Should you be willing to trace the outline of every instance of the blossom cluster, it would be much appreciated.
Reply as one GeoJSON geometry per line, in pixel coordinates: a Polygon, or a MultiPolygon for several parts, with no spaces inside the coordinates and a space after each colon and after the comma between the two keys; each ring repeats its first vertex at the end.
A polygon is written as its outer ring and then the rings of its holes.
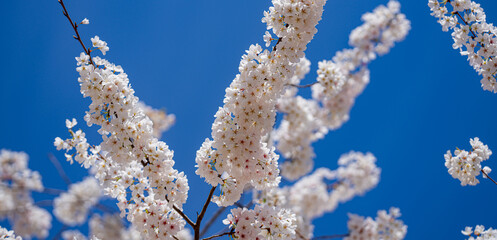
{"type": "Polygon", "coordinates": [[[483,89],[492,92],[497,93],[497,84],[496,80],[497,68],[497,28],[491,23],[487,23],[485,13],[482,7],[478,3],[468,0],[447,0],[443,1],[433,0],[429,0],[428,4],[431,10],[431,15],[438,18],[438,22],[442,25],[442,31],[452,30],[452,37],[454,41],[453,48],[460,50],[461,55],[467,56],[467,59],[472,67],[476,70],[478,74],[482,76],[481,83],[483,89]],[[453,9],[450,12],[448,8],[453,9]]]}
{"type": "Polygon", "coordinates": [[[497,230],[491,228],[485,229],[486,228],[482,225],[477,225],[473,231],[472,227],[466,227],[462,232],[463,235],[469,236],[470,237],[466,240],[493,240],[497,239],[497,230]]]}
{"type": "Polygon", "coordinates": [[[44,190],[39,173],[28,168],[28,155],[23,152],[15,152],[3,149],[0,152],[0,219],[7,218],[17,235],[21,236],[27,239],[35,236],[39,238],[44,238],[48,236],[48,232],[51,227],[51,223],[52,217],[48,211],[35,205],[31,196],[32,191],[40,192],[44,190]]]}
{"type": "Polygon", "coordinates": [[[369,81],[369,72],[366,66],[379,55],[384,55],[393,47],[395,42],[402,41],[410,30],[410,21],[406,19],[406,16],[400,12],[400,3],[394,0],[388,2],[387,6],[381,5],[375,8],[373,12],[364,14],[362,17],[363,24],[352,31],[349,37],[349,43],[353,48],[340,51],[335,54],[331,61],[325,61],[321,62],[318,72],[324,72],[325,75],[320,83],[312,86],[313,98],[319,101],[326,111],[324,125],[331,129],[338,128],[349,119],[349,113],[356,97],[361,93],[365,86],[369,81]],[[330,91],[325,91],[326,82],[331,82],[331,85],[342,86],[340,90],[330,91]],[[334,81],[341,81],[342,79],[346,82],[342,84],[333,84],[334,81]]]}
{"type": "Polygon", "coordinates": [[[258,240],[267,239],[282,240],[295,238],[296,220],[295,214],[286,209],[282,209],[266,205],[256,205],[255,209],[251,210],[244,208],[236,208],[231,210],[231,214],[228,215],[227,219],[223,220],[224,224],[229,225],[233,232],[233,237],[237,239],[251,239],[258,240]]]}
{"type": "Polygon", "coordinates": [[[471,185],[475,185],[479,183],[479,181],[476,177],[483,171],[485,174],[489,174],[492,170],[488,167],[482,168],[481,163],[483,161],[488,160],[492,153],[488,146],[483,144],[479,139],[480,138],[475,137],[474,139],[470,139],[470,143],[472,147],[472,150],[468,152],[468,151],[456,149],[453,156],[449,149],[444,156],[445,160],[445,165],[448,169],[449,175],[450,173],[452,177],[460,180],[462,186],[471,185]]]}
{"type": "Polygon", "coordinates": [[[349,236],[345,237],[344,240],[369,239],[367,240],[399,240],[404,239],[407,232],[407,226],[400,220],[397,219],[401,216],[399,208],[390,208],[388,214],[386,210],[381,210],[377,212],[377,216],[374,220],[370,217],[365,218],[361,216],[354,214],[349,214],[349,220],[347,224],[349,229],[349,236]]]}
{"type": "Polygon", "coordinates": [[[296,64],[303,55],[307,45],[317,31],[315,27],[321,18],[325,0],[272,0],[273,5],[261,20],[267,24],[267,28],[272,30],[276,38],[267,32],[264,38],[270,46],[272,41],[277,41],[271,50],[264,50],[258,45],[251,45],[243,56],[239,66],[239,73],[227,89],[224,101],[224,106],[220,108],[215,115],[216,118],[212,126],[212,140],[206,139],[197,153],[196,162],[199,169],[195,172],[204,178],[210,184],[214,186],[221,185],[221,195],[214,198],[217,204],[225,206],[230,205],[239,199],[245,186],[249,184],[260,190],[277,186],[280,181],[277,159],[280,157],[274,152],[274,147],[270,147],[265,140],[274,125],[276,112],[275,108],[276,100],[283,92],[285,85],[294,74],[296,64]]]}
{"type": "MultiPolygon", "coordinates": [[[[106,240],[107,239],[134,240],[140,240],[142,239],[139,231],[132,225],[127,228],[124,226],[122,220],[119,215],[113,214],[106,214],[102,215],[94,214],[88,222],[89,230],[89,235],[91,240],[98,239],[106,240]]],[[[61,235],[64,240],[86,240],[89,239],[78,230],[73,229],[64,231],[61,235]]],[[[191,240],[192,238],[191,234],[187,229],[183,229],[175,235],[178,240],[191,240]]]]}
{"type": "Polygon", "coordinates": [[[339,168],[333,171],[326,168],[319,168],[313,173],[297,181],[294,185],[263,192],[255,201],[261,204],[279,207],[292,210],[296,214],[297,222],[297,230],[302,235],[311,238],[313,229],[312,220],[323,215],[324,213],[334,211],[339,204],[348,201],[358,195],[362,195],[376,186],[379,181],[380,170],[375,164],[376,159],[371,153],[365,154],[357,152],[351,152],[341,156],[338,162],[339,168]]]}
{"type": "Polygon", "coordinates": [[[99,183],[95,178],[90,176],[84,179],[83,181],[70,185],[68,192],[63,193],[54,199],[54,214],[59,221],[69,226],[73,226],[82,224],[86,221],[90,208],[97,204],[102,194],[99,183]]]}
{"type": "MultiPolygon", "coordinates": [[[[278,110],[286,115],[275,132],[274,139],[277,143],[277,149],[287,160],[281,166],[283,176],[291,180],[295,180],[310,172],[313,167],[314,152],[311,146],[312,143],[322,138],[331,130],[341,127],[349,118],[349,114],[357,96],[361,93],[369,82],[369,71],[366,66],[379,55],[387,54],[395,43],[404,39],[410,29],[410,23],[400,11],[400,5],[396,0],[391,0],[386,6],[380,5],[371,13],[367,13],[362,16],[363,24],[352,31],[349,37],[349,43],[353,48],[340,51],[330,60],[325,60],[318,63],[317,82],[312,87],[312,99],[305,99],[297,95],[297,90],[288,90],[278,101],[278,110]]],[[[300,82],[308,71],[307,60],[302,59],[300,64],[302,69],[301,74],[295,76],[291,84],[296,85],[300,82]]],[[[297,88],[291,85],[287,88],[297,88]]]]}
{"type": "MultiPolygon", "coordinates": [[[[89,126],[100,125],[99,133],[103,140],[99,145],[93,146],[89,145],[82,131],[71,131],[77,121],[68,121],[67,127],[73,138],[63,140],[58,138],[54,141],[57,148],[69,151],[75,148],[77,152],[66,156],[76,155],[75,160],[87,168],[92,167],[96,177],[102,186],[104,193],[118,199],[122,217],[127,215],[127,219],[134,225],[144,238],[155,238],[174,239],[175,235],[184,227],[185,222],[173,208],[175,205],[179,210],[186,201],[189,188],[186,177],[183,172],[179,172],[173,168],[173,153],[164,142],[157,140],[158,133],[154,132],[154,122],[148,117],[130,85],[127,75],[123,70],[121,66],[117,66],[97,56],[88,61],[91,57],[83,53],[76,59],[78,63],[79,80],[82,96],[91,98],[91,104],[84,118],[89,126]]],[[[93,45],[104,52],[108,50],[107,44],[97,37],[92,38],[93,45]]]]}

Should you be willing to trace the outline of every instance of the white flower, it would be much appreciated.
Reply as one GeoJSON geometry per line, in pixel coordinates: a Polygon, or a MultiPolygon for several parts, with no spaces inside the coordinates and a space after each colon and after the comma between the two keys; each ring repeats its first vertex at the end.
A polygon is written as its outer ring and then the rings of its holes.
{"type": "Polygon", "coordinates": [[[271,42],[273,39],[271,35],[268,31],[266,31],[263,38],[264,42],[266,43],[265,46],[268,47],[270,46],[271,42]]]}
{"type": "Polygon", "coordinates": [[[106,55],[106,53],[109,49],[106,42],[101,40],[100,40],[99,36],[95,36],[94,38],[91,38],[92,44],[93,47],[97,48],[101,51],[103,55],[106,55]]]}
{"type": "Polygon", "coordinates": [[[80,57],[77,57],[75,58],[78,63],[77,62],[78,66],[81,65],[87,64],[87,63],[89,60],[89,56],[85,53],[81,52],[83,53],[80,53],[80,57]]]}
{"type": "Polygon", "coordinates": [[[467,227],[464,228],[466,229],[461,231],[463,235],[469,236],[472,235],[473,231],[472,232],[472,227],[467,226],[467,227]]]}
{"type": "Polygon", "coordinates": [[[89,24],[89,20],[86,18],[84,18],[81,22],[80,24],[89,24]]]}
{"type": "Polygon", "coordinates": [[[76,119],[74,117],[71,121],[68,119],[66,119],[66,127],[69,129],[73,128],[77,123],[76,119]]]}
{"type": "Polygon", "coordinates": [[[482,169],[485,174],[484,173],[483,178],[487,178],[486,175],[490,174],[490,173],[492,170],[490,167],[486,166],[482,169]]]}

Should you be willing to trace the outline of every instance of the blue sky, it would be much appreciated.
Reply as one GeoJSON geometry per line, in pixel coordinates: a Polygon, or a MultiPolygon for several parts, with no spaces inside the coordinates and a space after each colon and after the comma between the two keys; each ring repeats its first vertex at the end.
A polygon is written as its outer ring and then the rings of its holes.
{"type": "MultiPolygon", "coordinates": [[[[351,150],[371,152],[378,158],[377,164],[382,168],[381,180],[377,188],[340,206],[336,211],[316,220],[315,236],[346,233],[347,212],[374,217],[377,210],[397,206],[403,214],[402,219],[408,226],[407,239],[464,239],[459,230],[479,224],[495,228],[497,186],[487,180],[474,187],[463,187],[447,173],[442,154],[455,148],[470,149],[469,138],[477,136],[497,154],[497,115],[495,111],[497,95],[482,90],[477,74],[452,46],[451,33],[443,32],[424,0],[401,0],[402,10],[411,22],[412,28],[406,40],[396,45],[388,55],[379,58],[370,64],[371,82],[356,102],[349,122],[314,145],[316,152],[316,167],[326,166],[335,169],[338,156],[351,150]]],[[[148,104],[175,114],[178,122],[162,138],[175,152],[176,167],[188,175],[191,190],[186,212],[193,216],[207,195],[209,188],[194,172],[195,153],[205,138],[210,136],[214,113],[222,103],[224,91],[236,74],[241,55],[253,43],[262,43],[265,26],[260,20],[270,3],[262,0],[242,1],[136,1],[98,0],[76,1],[66,0],[66,6],[76,22],[88,17],[90,25],[80,27],[80,32],[87,45],[95,34],[109,43],[110,49],[106,56],[108,60],[123,66],[137,95],[148,104]]],[[[0,105],[3,112],[0,119],[0,147],[30,154],[30,167],[42,174],[45,186],[62,189],[67,188],[47,158],[49,152],[63,159],[63,154],[55,149],[52,142],[56,136],[67,137],[64,119],[75,117],[81,123],[90,102],[79,94],[75,58],[82,50],[72,37],[73,33],[56,0],[46,1],[0,1],[0,25],[2,49],[0,87],[0,105]]],[[[388,0],[365,0],[333,1],[329,0],[315,37],[305,53],[312,63],[311,70],[304,83],[314,82],[318,60],[331,58],[336,51],[348,47],[348,33],[361,23],[360,16],[380,4],[386,4],[388,0]]],[[[497,22],[497,1],[481,0],[488,22],[497,22]]],[[[81,167],[63,162],[63,166],[73,181],[80,181],[87,173],[81,167]]],[[[95,128],[84,127],[92,143],[100,140],[95,128]]],[[[497,171],[495,154],[485,163],[497,171]]],[[[45,195],[35,194],[36,201],[51,198],[45,195]]],[[[53,235],[62,225],[54,222],[53,235]]],[[[218,224],[212,232],[223,228],[218,224]]],[[[208,212],[216,210],[213,204],[208,212]]]]}

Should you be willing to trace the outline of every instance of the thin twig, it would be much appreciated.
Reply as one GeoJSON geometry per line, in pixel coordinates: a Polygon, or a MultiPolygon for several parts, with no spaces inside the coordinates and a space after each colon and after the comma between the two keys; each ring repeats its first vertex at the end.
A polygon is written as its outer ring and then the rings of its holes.
{"type": "Polygon", "coordinates": [[[200,233],[200,237],[201,237],[205,234],[215,221],[226,209],[226,207],[220,207],[212,216],[208,221],[204,227],[201,231],[200,233]]]}
{"type": "Polygon", "coordinates": [[[49,153],[48,156],[49,159],[55,167],[57,171],[60,176],[64,181],[67,185],[71,185],[72,183],[72,182],[68,176],[65,172],[63,168],[58,160],[54,155],[55,154],[49,153]]]}
{"type": "Polygon", "coordinates": [[[298,231],[296,231],[296,233],[298,236],[299,237],[304,240],[310,240],[307,238],[302,234],[298,231]]]}
{"type": "Polygon", "coordinates": [[[225,236],[226,235],[230,235],[234,234],[234,231],[233,230],[229,232],[225,232],[221,234],[214,235],[210,237],[202,239],[202,240],[206,240],[213,239],[219,237],[225,236]]]}
{"type": "Polygon", "coordinates": [[[497,185],[497,182],[494,180],[489,176],[488,175],[488,174],[483,171],[483,169],[480,171],[489,179],[494,183],[497,185]]]}
{"type": "MultiPolygon", "coordinates": [[[[206,234],[206,233],[208,230],[219,216],[225,211],[227,207],[221,207],[214,213],[205,226],[200,233],[200,237],[201,237],[206,234]]],[[[244,205],[239,202],[241,201],[239,201],[234,204],[235,205],[241,208],[249,208],[253,205],[253,201],[251,201],[244,205]]],[[[243,195],[242,196],[243,198],[243,195]]]]}
{"type": "MultiPolygon", "coordinates": [[[[457,14],[463,22],[464,24],[469,26],[468,22],[461,16],[459,12],[456,12],[456,16],[457,14]]],[[[476,38],[476,35],[470,27],[469,29],[473,36],[473,38],[476,38]]]]}
{"type": "Polygon", "coordinates": [[[53,205],[53,200],[40,200],[42,201],[35,202],[35,205],[40,207],[51,206],[53,205]]]}
{"type": "Polygon", "coordinates": [[[348,237],[349,235],[349,233],[345,234],[336,234],[334,235],[320,236],[312,238],[312,240],[324,239],[328,239],[341,238],[348,237]]]}
{"type": "Polygon", "coordinates": [[[44,188],[42,192],[40,193],[43,193],[53,195],[58,195],[66,191],[63,190],[50,188],[44,188]]]}
{"type": "Polygon", "coordinates": [[[63,14],[69,21],[75,32],[76,36],[72,36],[77,40],[78,40],[82,47],[85,53],[89,56],[89,60],[92,65],[95,66],[95,65],[90,54],[91,52],[90,50],[86,48],[80,36],[77,27],[78,29],[78,25],[74,23],[70,16],[69,15],[67,10],[64,4],[63,0],[58,0],[63,9],[63,14]]]}
{"type": "Polygon", "coordinates": [[[104,212],[110,213],[114,213],[117,212],[115,208],[114,210],[112,207],[99,203],[98,202],[95,206],[95,208],[96,208],[104,212]]]}
{"type": "Polygon", "coordinates": [[[195,232],[195,239],[199,239],[200,237],[200,228],[201,222],[204,216],[208,206],[210,203],[215,190],[217,186],[217,185],[213,187],[212,187],[209,193],[208,197],[205,202],[202,209],[200,214],[198,215],[197,220],[195,224],[194,230],[195,232]]]}
{"type": "Polygon", "coordinates": [[[67,228],[68,230],[68,226],[67,225],[63,225],[61,228],[54,237],[53,239],[56,240],[60,239],[62,234],[62,232],[64,232],[67,228]]]}
{"type": "Polygon", "coordinates": [[[290,86],[298,88],[307,88],[312,86],[320,82],[314,82],[309,84],[304,85],[288,84],[286,84],[286,86],[290,86]]]}

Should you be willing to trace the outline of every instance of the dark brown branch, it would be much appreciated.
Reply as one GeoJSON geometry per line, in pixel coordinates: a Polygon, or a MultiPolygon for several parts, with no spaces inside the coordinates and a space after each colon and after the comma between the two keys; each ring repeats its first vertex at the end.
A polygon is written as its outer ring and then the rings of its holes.
{"type": "Polygon", "coordinates": [[[272,51],[275,51],[278,45],[282,40],[281,36],[279,39],[278,37],[278,40],[274,47],[273,47],[272,51]]]}
{"type": "MultiPolygon", "coordinates": [[[[469,26],[468,22],[461,16],[459,12],[456,12],[456,16],[457,14],[463,22],[464,24],[469,26]]],[[[473,38],[476,38],[476,35],[470,27],[469,29],[473,36],[473,38]]]]}
{"type": "Polygon", "coordinates": [[[95,65],[90,54],[91,51],[87,48],[85,46],[80,36],[77,27],[78,29],[78,25],[74,23],[70,16],[69,15],[67,10],[64,4],[63,0],[58,0],[63,9],[63,14],[69,21],[75,32],[76,36],[72,36],[77,40],[78,40],[82,47],[85,53],[89,56],[89,60],[92,65],[95,66],[95,65]]]}
{"type": "MultiPolygon", "coordinates": [[[[200,233],[200,237],[202,237],[208,230],[218,217],[225,211],[227,207],[221,207],[214,213],[205,226],[200,233]]],[[[246,204],[245,205],[241,204],[241,199],[240,200],[233,205],[235,205],[241,208],[249,208],[253,205],[253,201],[250,201],[246,204]]],[[[245,195],[242,195],[242,199],[243,197],[245,195]]]]}
{"type": "Polygon", "coordinates": [[[200,228],[201,222],[204,216],[208,206],[210,203],[215,190],[217,186],[217,185],[213,187],[212,187],[209,193],[208,197],[205,202],[200,214],[198,215],[197,220],[194,227],[195,234],[195,238],[196,240],[200,239],[200,228]]]}
{"type": "Polygon", "coordinates": [[[173,208],[187,223],[195,229],[195,223],[188,218],[185,213],[181,212],[183,211],[181,210],[175,205],[173,205],[173,208]]]}
{"type": "Polygon", "coordinates": [[[286,84],[286,86],[290,86],[300,88],[307,88],[312,86],[320,82],[314,82],[309,84],[304,85],[288,84],[286,84]]]}
{"type": "Polygon", "coordinates": [[[58,160],[54,155],[55,154],[49,153],[48,156],[49,159],[55,167],[58,173],[63,180],[67,185],[71,185],[72,183],[72,182],[68,176],[65,172],[63,168],[58,160]]]}
{"type": "Polygon", "coordinates": [[[490,179],[493,183],[497,185],[497,182],[494,180],[489,176],[487,176],[489,175],[482,170],[484,169],[481,170],[482,174],[486,176],[486,178],[490,179]]]}
{"type": "Polygon", "coordinates": [[[234,233],[233,229],[232,231],[228,232],[225,232],[220,234],[214,235],[210,237],[202,239],[202,240],[206,240],[213,239],[219,237],[221,237],[227,235],[233,235],[234,233]]]}
{"type": "MultiPolygon", "coordinates": [[[[175,205],[173,204],[172,206],[175,211],[188,223],[191,227],[195,229],[195,223],[188,218],[188,217],[184,212],[175,205]]],[[[166,194],[165,198],[168,203],[169,201],[167,195],[166,194]]]]}

